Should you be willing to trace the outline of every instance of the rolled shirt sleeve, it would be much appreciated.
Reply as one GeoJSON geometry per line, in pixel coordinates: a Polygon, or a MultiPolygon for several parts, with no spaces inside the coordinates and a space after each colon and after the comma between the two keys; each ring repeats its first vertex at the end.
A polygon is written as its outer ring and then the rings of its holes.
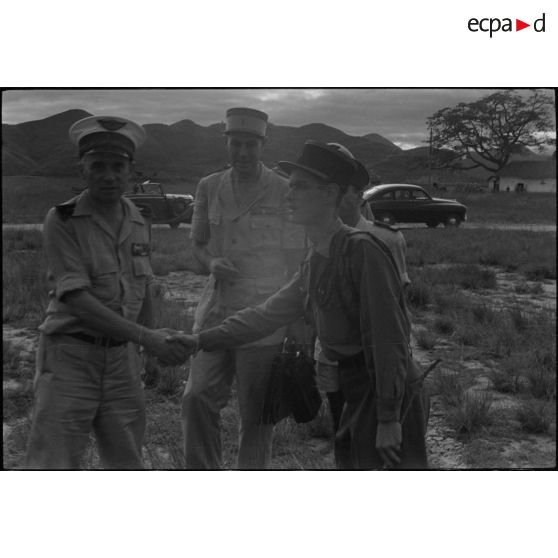
{"type": "Polygon", "coordinates": [[[366,364],[376,388],[378,407],[378,420],[382,422],[399,421],[410,355],[409,339],[410,333],[410,326],[405,310],[401,283],[394,267],[380,248],[367,242],[359,242],[351,257],[351,272],[360,294],[360,326],[362,343],[366,364]]]}
{"type": "Polygon", "coordinates": [[[91,288],[91,282],[88,271],[84,263],[78,243],[70,220],[62,221],[55,208],[49,211],[45,220],[43,233],[44,239],[44,248],[48,263],[48,281],[55,298],[61,301],[64,295],[72,291],[91,288]]]}
{"type": "Polygon", "coordinates": [[[298,272],[286,285],[261,304],[255,307],[245,309],[229,317],[218,326],[202,331],[199,335],[200,345],[202,349],[209,351],[236,347],[265,337],[271,334],[279,328],[294,321],[303,315],[303,302],[304,296],[302,290],[300,274],[298,272]]]}

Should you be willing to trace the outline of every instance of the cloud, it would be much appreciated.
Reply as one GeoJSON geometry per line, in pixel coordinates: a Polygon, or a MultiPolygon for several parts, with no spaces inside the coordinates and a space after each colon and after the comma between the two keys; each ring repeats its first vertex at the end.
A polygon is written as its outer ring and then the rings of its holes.
{"type": "Polygon", "coordinates": [[[337,128],[351,135],[380,134],[397,143],[416,146],[423,145],[427,135],[426,118],[438,110],[462,102],[470,102],[494,91],[483,89],[328,89],[306,88],[293,89],[283,88],[269,89],[256,88],[252,89],[154,89],[8,90],[3,93],[2,122],[15,123],[43,118],[73,108],[80,108],[95,114],[115,114],[143,123],[158,123],[171,124],[187,118],[203,126],[224,120],[226,109],[235,106],[248,106],[266,111],[274,124],[294,126],[320,122],[337,128]]]}

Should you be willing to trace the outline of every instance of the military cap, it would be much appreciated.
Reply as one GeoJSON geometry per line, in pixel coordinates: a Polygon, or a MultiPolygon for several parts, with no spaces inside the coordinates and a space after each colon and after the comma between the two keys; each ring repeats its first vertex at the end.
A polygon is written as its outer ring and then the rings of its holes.
{"type": "Polygon", "coordinates": [[[350,185],[361,190],[367,187],[370,181],[369,173],[359,160],[355,158],[353,154],[344,146],[340,144],[334,142],[326,144],[337,148],[341,152],[352,159],[355,165],[355,172],[350,182],[350,185]]]}
{"type": "Polygon", "coordinates": [[[261,111],[249,108],[232,108],[227,110],[226,115],[226,123],[225,134],[237,132],[253,134],[260,137],[265,137],[267,129],[268,115],[261,111]]]}
{"type": "Polygon", "coordinates": [[[305,144],[301,155],[296,162],[281,161],[277,164],[281,169],[290,174],[296,169],[304,170],[322,179],[337,183],[342,186],[346,186],[350,185],[356,170],[355,160],[349,156],[337,147],[313,140],[308,140],[305,144]]]}
{"type": "Polygon", "coordinates": [[[79,156],[91,153],[115,153],[133,160],[135,150],[146,140],[146,134],[143,128],[134,122],[123,118],[111,116],[92,116],[80,120],[73,124],[69,131],[71,142],[78,146],[79,156]]]}

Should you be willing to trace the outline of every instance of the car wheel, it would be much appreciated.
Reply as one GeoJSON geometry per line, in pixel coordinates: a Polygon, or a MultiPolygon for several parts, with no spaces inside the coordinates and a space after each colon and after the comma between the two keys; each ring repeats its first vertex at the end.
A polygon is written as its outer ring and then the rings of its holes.
{"type": "Polygon", "coordinates": [[[437,221],[427,221],[427,223],[426,223],[429,228],[436,228],[438,226],[439,222],[437,221]]]}
{"type": "Polygon", "coordinates": [[[188,207],[187,203],[184,200],[178,199],[177,200],[173,200],[172,205],[172,209],[175,217],[181,215],[185,212],[188,207]]]}
{"type": "Polygon", "coordinates": [[[461,218],[459,215],[455,214],[451,214],[446,217],[444,225],[445,224],[446,227],[458,227],[461,223],[461,218]]]}
{"type": "Polygon", "coordinates": [[[388,212],[382,212],[381,214],[380,212],[376,218],[377,220],[387,224],[392,225],[396,222],[395,221],[394,215],[388,212]]]}

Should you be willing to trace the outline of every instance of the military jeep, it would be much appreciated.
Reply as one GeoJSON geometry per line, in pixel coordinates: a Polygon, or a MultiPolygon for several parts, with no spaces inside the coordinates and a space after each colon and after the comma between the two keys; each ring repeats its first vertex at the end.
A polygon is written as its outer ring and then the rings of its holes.
{"type": "Polygon", "coordinates": [[[169,224],[171,228],[176,228],[182,223],[191,223],[192,218],[194,197],[188,194],[166,194],[161,184],[147,180],[135,184],[132,191],[123,195],[131,200],[141,209],[149,209],[151,216],[151,222],[154,224],[169,224]]]}

